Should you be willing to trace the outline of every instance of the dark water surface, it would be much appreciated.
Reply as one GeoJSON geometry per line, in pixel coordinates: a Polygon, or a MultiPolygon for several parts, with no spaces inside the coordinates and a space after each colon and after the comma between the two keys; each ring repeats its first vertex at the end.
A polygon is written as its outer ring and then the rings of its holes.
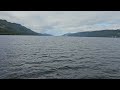
{"type": "Polygon", "coordinates": [[[63,79],[115,79],[119,78],[120,80],[120,38],[109,38],[89,37],[56,37],[26,36],[0,36],[0,78],[11,79],[63,79]]]}

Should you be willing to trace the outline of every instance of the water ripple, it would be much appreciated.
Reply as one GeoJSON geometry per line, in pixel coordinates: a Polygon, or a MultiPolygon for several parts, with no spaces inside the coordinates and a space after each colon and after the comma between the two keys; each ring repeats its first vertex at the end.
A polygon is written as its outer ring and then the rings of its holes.
{"type": "Polygon", "coordinates": [[[44,37],[34,36],[30,37],[32,36],[0,36],[0,65],[0,78],[10,79],[12,78],[16,79],[27,78],[34,78],[38,79],[45,78],[43,79],[49,78],[58,79],[60,78],[65,79],[63,78],[72,79],[76,78],[79,79],[102,79],[119,78],[120,80],[120,54],[119,56],[120,50],[120,39],[118,38],[114,40],[115,39],[109,38],[95,38],[70,37],[44,37]]]}

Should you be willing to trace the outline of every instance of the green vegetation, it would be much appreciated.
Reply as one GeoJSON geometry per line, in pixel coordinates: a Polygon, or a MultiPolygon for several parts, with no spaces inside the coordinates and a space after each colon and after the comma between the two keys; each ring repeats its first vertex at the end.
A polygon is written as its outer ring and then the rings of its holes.
{"type": "MultiPolygon", "coordinates": [[[[1,20],[0,18],[0,35],[32,35],[47,36],[53,36],[49,34],[44,34],[35,32],[30,29],[27,28],[19,24],[9,22],[5,20],[1,20]]],[[[118,29],[116,30],[108,30],[94,31],[83,32],[73,33],[64,34],[63,36],[67,36],[82,37],[120,37],[120,30],[118,29]]]]}
{"type": "Polygon", "coordinates": [[[83,32],[73,33],[65,34],[62,36],[70,36],[83,37],[120,37],[120,30],[118,29],[116,30],[107,30],[95,31],[83,32]]]}
{"type": "Polygon", "coordinates": [[[0,18],[0,35],[33,35],[46,36],[52,36],[48,34],[45,34],[37,33],[19,24],[8,22],[5,20],[1,20],[0,18]]]}

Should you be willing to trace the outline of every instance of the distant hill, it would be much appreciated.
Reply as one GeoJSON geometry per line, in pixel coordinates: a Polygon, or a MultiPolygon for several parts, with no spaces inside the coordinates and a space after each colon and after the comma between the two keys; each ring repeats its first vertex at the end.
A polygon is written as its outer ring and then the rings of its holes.
{"type": "Polygon", "coordinates": [[[83,32],[71,33],[65,34],[62,36],[68,36],[81,37],[120,37],[120,30],[118,29],[116,30],[107,30],[93,31],[89,31],[83,32]]]}
{"type": "Polygon", "coordinates": [[[43,33],[37,33],[41,36],[52,36],[54,35],[43,33]]]}
{"type": "Polygon", "coordinates": [[[26,27],[16,23],[12,23],[5,20],[1,20],[0,18],[0,35],[33,35],[46,36],[51,36],[53,35],[39,33],[35,32],[30,29],[26,28],[26,27]]]}

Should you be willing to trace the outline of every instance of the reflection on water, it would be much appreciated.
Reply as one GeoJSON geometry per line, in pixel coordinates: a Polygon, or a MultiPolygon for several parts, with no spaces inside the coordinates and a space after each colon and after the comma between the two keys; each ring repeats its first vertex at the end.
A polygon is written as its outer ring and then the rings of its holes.
{"type": "Polygon", "coordinates": [[[120,39],[118,38],[110,38],[88,37],[90,38],[84,37],[56,37],[26,36],[0,36],[0,78],[7,78],[5,79],[12,78],[18,78],[27,79],[31,78],[40,79],[58,78],[63,79],[97,79],[120,78],[120,49],[120,39]]]}

